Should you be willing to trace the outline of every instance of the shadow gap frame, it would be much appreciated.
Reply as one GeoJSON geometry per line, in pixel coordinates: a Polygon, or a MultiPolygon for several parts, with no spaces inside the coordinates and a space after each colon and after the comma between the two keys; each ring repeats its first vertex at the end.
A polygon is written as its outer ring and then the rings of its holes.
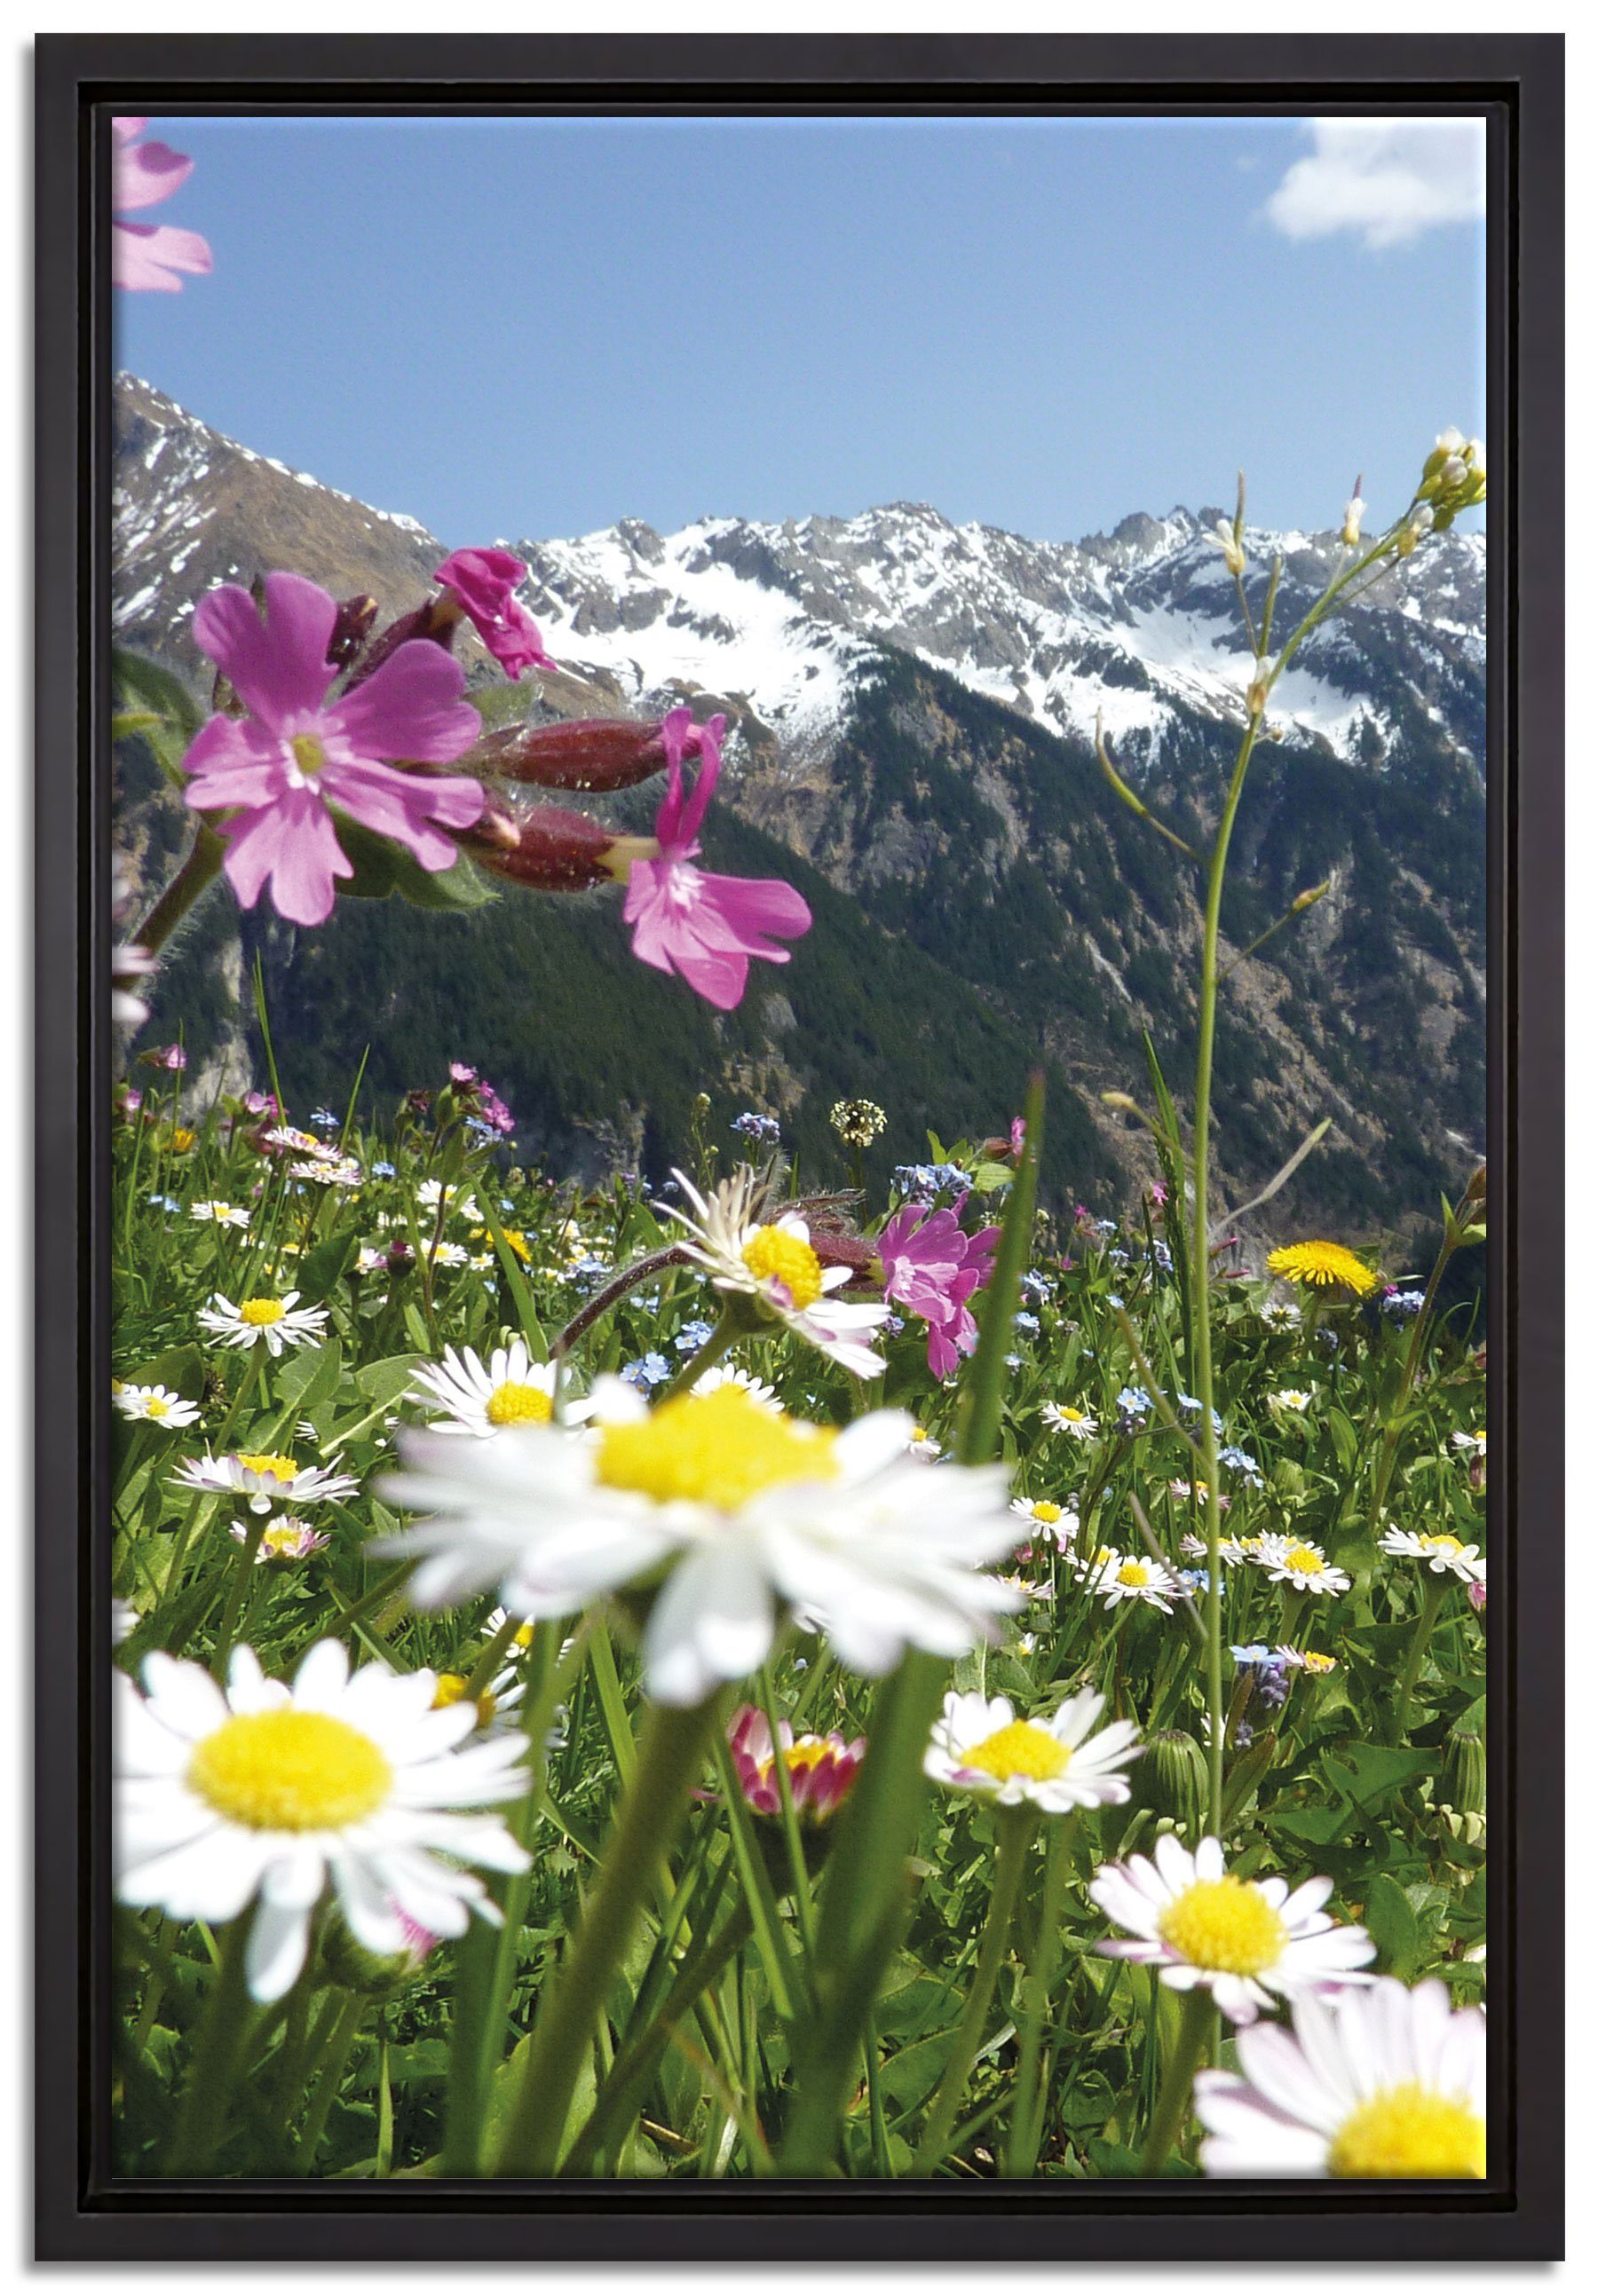
{"type": "Polygon", "coordinates": [[[39,1479],[36,1646],[72,1661],[40,1669],[36,1741],[36,2116],[37,2252],[45,2260],[1544,2259],[1561,2253],[1562,2152],[1562,1568],[1548,1549],[1562,1518],[1563,41],[1557,36],[48,36],[37,43],[36,1453],[83,1463],[78,1482],[39,1479]],[[1488,117],[1490,1511],[1499,1553],[1489,1648],[1494,2088],[1506,2091],[1487,2188],[1344,2189],[1333,2206],[1326,2185],[1051,2180],[973,2186],[113,2180],[107,2174],[110,218],[105,113],[132,111],[1486,111],[1488,117]]]}

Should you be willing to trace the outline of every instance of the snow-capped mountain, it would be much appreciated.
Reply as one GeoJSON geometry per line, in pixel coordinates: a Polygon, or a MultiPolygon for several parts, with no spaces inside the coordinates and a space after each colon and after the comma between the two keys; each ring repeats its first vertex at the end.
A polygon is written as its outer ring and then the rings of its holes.
{"type": "MultiPolygon", "coordinates": [[[[1199,921],[1192,871],[1108,792],[1093,752],[1096,722],[1141,792],[1195,847],[1207,839],[1241,729],[1248,652],[1209,510],[1136,517],[1077,543],[1037,541],[896,503],[846,519],[704,520],[666,536],[633,519],[578,539],[504,537],[530,568],[527,595],[561,671],[507,688],[470,638],[467,669],[497,718],[655,711],[683,699],[734,724],[711,865],[795,875],[819,920],[797,957],[692,1049],[707,1080],[774,1111],[824,1166],[824,1107],[844,1090],[894,1098],[902,1154],[921,1153],[925,1128],[994,1127],[1034,1059],[1052,1069],[1055,1151],[1084,1185],[1138,1168],[1147,1147],[1099,1102],[1104,1089],[1141,1088],[1145,1028],[1184,1080],[1199,921]]],[[[1335,1128],[1292,1189],[1297,1210],[1331,1224],[1404,1228],[1480,1142],[1485,983],[1485,549],[1479,535],[1437,537],[1308,640],[1276,690],[1238,829],[1223,931],[1243,951],[1310,885],[1330,886],[1316,907],[1235,967],[1219,1050],[1218,1171],[1233,1201],[1256,1190],[1323,1114],[1335,1128]]],[[[453,1056],[463,1016],[500,1030],[505,1009],[461,969],[464,936],[490,978],[543,981],[500,1052],[475,1046],[558,1154],[614,1122],[619,1087],[633,1097],[634,1141],[670,1147],[680,1062],[627,1086],[645,1045],[687,1044],[683,1002],[657,1012],[638,969],[610,965],[608,926],[540,902],[503,902],[442,930],[392,904],[343,903],[321,934],[286,936],[257,918],[216,925],[210,997],[222,1042],[242,939],[276,966],[280,1016],[334,1090],[338,1060],[360,1058],[372,1013],[348,981],[383,980],[388,1002],[368,1079],[381,1090],[417,1081],[402,1069],[453,1056]],[[571,966],[604,968],[603,1008],[572,996],[571,966]],[[572,1039],[557,1060],[550,1034],[566,1011],[572,1039]],[[594,1047],[614,1022],[609,1070],[594,1047]]],[[[487,536],[438,537],[224,438],[144,383],[119,380],[114,621],[119,641],[202,681],[187,633],[194,603],[213,584],[286,566],[394,615],[418,603],[447,550],[487,536]]],[[[1294,627],[1339,561],[1333,536],[1250,535],[1249,597],[1257,612],[1271,556],[1282,558],[1276,633],[1294,627]]],[[[154,787],[119,817],[132,857],[173,851],[185,826],[154,787]]]]}
{"type": "MultiPolygon", "coordinates": [[[[514,545],[531,565],[531,597],[557,659],[603,668],[631,698],[650,699],[693,685],[741,698],[783,742],[807,752],[835,735],[870,641],[898,646],[1054,732],[1089,735],[1100,718],[1110,739],[1153,764],[1174,709],[1237,722],[1250,660],[1232,580],[1207,532],[1218,512],[1138,516],[1079,544],[1036,542],[976,523],[956,527],[929,505],[899,503],[847,520],[811,517],[777,525],[712,518],[664,537],[636,520],[573,541],[522,540],[514,545]]],[[[1484,554],[1479,536],[1450,536],[1388,578],[1288,670],[1274,698],[1282,716],[1347,758],[1384,751],[1395,726],[1371,671],[1373,642],[1404,682],[1447,722],[1452,700],[1469,709],[1483,665],[1484,554]]],[[[1279,553],[1285,562],[1279,612],[1285,624],[1323,587],[1339,556],[1333,536],[1262,535],[1251,545],[1262,564],[1279,553]]]]}

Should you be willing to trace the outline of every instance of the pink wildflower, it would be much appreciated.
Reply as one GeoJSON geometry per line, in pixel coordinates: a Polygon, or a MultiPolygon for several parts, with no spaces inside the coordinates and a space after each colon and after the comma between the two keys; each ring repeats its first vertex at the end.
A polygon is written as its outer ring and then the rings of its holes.
{"type": "Polygon", "coordinates": [[[140,1056],[145,1062],[158,1069],[179,1073],[187,1068],[187,1054],[181,1044],[175,1043],[165,1046],[152,1048],[140,1056]]]}
{"type": "Polygon", "coordinates": [[[1010,1153],[1018,1160],[1022,1155],[1025,1146],[1026,1131],[1026,1119],[1018,1117],[1012,1119],[1010,1127],[1010,1153]]]}
{"type": "Polygon", "coordinates": [[[976,1343],[977,1327],[966,1302],[990,1280],[1000,1230],[993,1226],[968,1235],[960,1226],[957,1207],[927,1213],[923,1205],[905,1205],[889,1220],[876,1242],[886,1298],[903,1305],[928,1325],[928,1366],[935,1377],[945,1378],[956,1368],[960,1356],[971,1354],[976,1343]]]}
{"type": "Polygon", "coordinates": [[[251,714],[243,721],[220,713],[210,718],[185,754],[188,805],[201,811],[225,809],[226,871],[242,906],[253,906],[268,881],[277,913],[301,926],[322,923],[334,907],[336,880],[355,873],[336,835],[334,805],[359,824],[408,847],[423,867],[437,873],[452,865],[458,849],[447,831],[469,828],[482,812],[483,793],[477,781],[403,771],[384,758],[445,765],[470,747],[481,728],[477,712],[461,699],[465,674],[450,655],[424,639],[401,644],[368,680],[327,704],[333,676],[327,658],[338,608],[329,594],[302,577],[279,572],[266,577],[264,620],[248,590],[226,584],[202,600],[194,614],[194,642],[224,672],[251,714]]]}
{"type": "MultiPolygon", "coordinates": [[[[778,1742],[789,1781],[790,1793],[795,1814],[801,1822],[821,1823],[831,1817],[851,1790],[867,1747],[863,1736],[847,1742],[837,1731],[820,1736],[810,1733],[795,1739],[791,1725],[785,1718],[779,1721],[778,1742]]],[[[776,1775],[770,1726],[764,1711],[747,1704],[738,1709],[728,1722],[727,1737],[745,1801],[759,1815],[776,1817],[781,1811],[780,1786],[776,1775]]]]}
{"type": "Polygon", "coordinates": [[[700,849],[696,836],[721,771],[720,742],[726,720],[715,716],[699,732],[702,763],[693,791],[685,796],[681,760],[693,730],[690,712],[686,707],[671,712],[663,723],[662,738],[669,763],[669,786],[655,823],[659,857],[637,860],[630,866],[623,914],[633,929],[633,953],[643,962],[669,973],[676,971],[704,998],[723,1012],[736,1007],[745,991],[751,956],[787,964],[790,954],[765,936],[795,939],[808,931],[812,921],[808,906],[795,890],[780,880],[751,881],[706,873],[692,865],[700,849]]]}
{"type": "Polygon", "coordinates": [[[208,275],[213,266],[210,244],[199,234],[173,226],[124,221],[124,211],[144,209],[163,201],[179,189],[192,172],[193,161],[161,143],[136,141],[148,123],[143,117],[113,119],[112,130],[116,146],[113,163],[112,277],[115,284],[128,289],[177,292],[182,288],[177,274],[208,275]]]}
{"type": "Polygon", "coordinates": [[[472,548],[454,552],[435,572],[433,578],[454,592],[486,647],[514,681],[525,668],[553,669],[556,665],[545,651],[538,626],[514,593],[528,574],[527,565],[505,550],[472,548]]]}

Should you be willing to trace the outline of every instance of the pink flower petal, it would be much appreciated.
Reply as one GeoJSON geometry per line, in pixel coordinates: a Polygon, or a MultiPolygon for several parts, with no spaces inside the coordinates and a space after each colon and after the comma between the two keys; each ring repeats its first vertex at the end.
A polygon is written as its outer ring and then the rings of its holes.
{"type": "Polygon", "coordinates": [[[443,764],[455,760],[482,735],[482,720],[474,709],[461,699],[465,674],[455,659],[429,639],[411,639],[401,644],[370,677],[333,704],[326,713],[327,722],[342,730],[354,750],[362,757],[443,764]]]}
{"type": "Polygon", "coordinates": [[[213,266],[209,243],[197,234],[169,226],[152,226],[114,221],[112,227],[112,283],[126,289],[179,292],[181,283],[176,274],[208,275],[213,266]]]}
{"type": "Polygon", "coordinates": [[[275,733],[282,730],[285,720],[317,711],[334,676],[326,658],[337,613],[334,600],[317,585],[293,573],[274,572],[265,581],[266,616],[264,621],[247,589],[227,584],[209,594],[196,609],[194,622],[194,643],[224,672],[252,715],[275,733]]]}
{"type": "Polygon", "coordinates": [[[346,765],[330,765],[320,779],[325,797],[364,825],[408,847],[424,867],[435,872],[449,867],[457,858],[458,848],[440,824],[467,828],[480,816],[484,798],[478,783],[457,776],[435,780],[405,774],[391,767],[363,760],[346,765]]]}
{"type": "Polygon", "coordinates": [[[224,832],[228,845],[224,867],[242,906],[252,907],[269,879],[274,906],[287,921],[307,926],[322,923],[333,909],[335,895],[334,879],[353,875],[353,868],[340,849],[331,818],[318,794],[308,789],[292,791],[273,804],[240,815],[224,832]]]}
{"type": "Polygon", "coordinates": [[[208,719],[185,755],[182,767],[190,778],[184,792],[187,803],[199,811],[236,805],[258,806],[283,791],[288,778],[281,740],[255,720],[238,720],[219,713],[208,719]]]}
{"type": "Polygon", "coordinates": [[[141,144],[121,138],[113,155],[112,209],[119,214],[160,203],[179,190],[193,171],[193,161],[160,141],[141,144]]]}

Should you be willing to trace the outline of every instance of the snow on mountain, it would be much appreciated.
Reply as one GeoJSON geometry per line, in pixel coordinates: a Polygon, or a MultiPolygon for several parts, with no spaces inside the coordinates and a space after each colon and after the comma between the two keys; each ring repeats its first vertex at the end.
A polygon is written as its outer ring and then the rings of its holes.
{"type": "MultiPolygon", "coordinates": [[[[844,519],[815,515],[774,523],[707,517],[665,536],[637,519],[574,539],[525,538],[510,545],[530,565],[528,596],[562,668],[631,702],[655,704],[696,692],[729,701],[772,734],[778,773],[826,757],[847,718],[859,676],[883,644],[903,649],[1051,732],[1081,739],[1101,719],[1112,745],[1152,767],[1172,727],[1198,719],[1240,724],[1249,657],[1231,580],[1207,532],[1215,512],[1138,515],[1076,544],[1033,540],[975,522],[958,526],[926,504],[894,503],[844,519]]],[[[188,613],[205,587],[276,564],[296,566],[340,591],[371,590],[386,613],[412,603],[448,546],[409,516],[373,508],[216,432],[144,383],[119,378],[115,625],[127,642],[183,653],[188,613]]],[[[1379,763],[1417,705],[1465,756],[1476,754],[1484,673],[1485,553],[1481,536],[1440,537],[1310,641],[1278,686],[1273,714],[1343,758],[1379,763]]],[[[1277,627],[1290,627],[1339,561],[1334,536],[1290,532],[1249,536],[1255,598],[1272,555],[1284,560],[1277,627]]]]}

